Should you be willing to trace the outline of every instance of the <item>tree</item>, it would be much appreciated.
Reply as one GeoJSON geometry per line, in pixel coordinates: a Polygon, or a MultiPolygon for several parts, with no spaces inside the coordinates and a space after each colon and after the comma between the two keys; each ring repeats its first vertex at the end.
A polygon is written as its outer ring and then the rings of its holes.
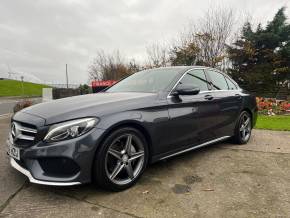
{"type": "Polygon", "coordinates": [[[173,66],[184,65],[188,65],[188,66],[197,64],[197,62],[199,62],[198,56],[200,51],[200,48],[195,44],[197,43],[193,42],[189,41],[190,42],[185,42],[183,45],[179,46],[174,46],[171,50],[171,54],[170,59],[171,63],[173,66]]]}
{"type": "Polygon", "coordinates": [[[267,26],[263,28],[260,23],[254,31],[250,22],[245,23],[240,37],[230,46],[228,48],[229,57],[231,61],[232,65],[230,72],[234,79],[238,81],[244,88],[257,90],[259,92],[274,92],[290,80],[290,26],[287,22],[287,18],[285,15],[285,8],[281,8],[276,14],[272,21],[269,22],[267,26]]]}
{"type": "Polygon", "coordinates": [[[137,68],[137,66],[135,62],[128,65],[125,61],[125,59],[121,56],[119,51],[117,51],[111,54],[106,54],[103,50],[99,50],[101,51],[98,51],[96,56],[92,64],[89,66],[88,71],[90,79],[103,80],[118,80],[131,74],[136,70],[132,68],[137,68]]]}
{"type": "Polygon", "coordinates": [[[91,87],[86,84],[81,85],[83,84],[81,84],[79,87],[80,93],[82,95],[92,93],[91,87]]]}
{"type": "Polygon", "coordinates": [[[132,74],[141,70],[142,70],[142,67],[137,63],[135,59],[131,59],[128,65],[127,66],[129,75],[130,74],[132,74]]]}
{"type": "Polygon", "coordinates": [[[164,67],[167,66],[169,61],[167,48],[163,45],[156,43],[154,43],[147,47],[146,50],[147,54],[148,62],[145,67],[148,68],[160,67],[164,67]]]}
{"type": "Polygon", "coordinates": [[[226,58],[226,45],[229,40],[231,36],[234,19],[233,11],[230,9],[223,9],[218,7],[217,9],[210,9],[197,23],[193,25],[192,30],[186,34],[180,37],[179,44],[172,47],[171,52],[170,58],[172,65],[192,65],[196,64],[214,67],[221,67],[226,58]]]}

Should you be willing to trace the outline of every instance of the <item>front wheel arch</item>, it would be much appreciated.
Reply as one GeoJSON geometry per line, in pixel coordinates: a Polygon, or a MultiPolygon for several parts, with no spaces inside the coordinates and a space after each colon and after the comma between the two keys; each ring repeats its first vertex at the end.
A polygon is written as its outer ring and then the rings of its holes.
{"type": "Polygon", "coordinates": [[[117,123],[113,125],[104,132],[99,143],[101,145],[104,141],[110,134],[118,129],[123,128],[129,127],[134,128],[138,130],[142,133],[145,138],[148,145],[149,155],[149,162],[151,161],[152,153],[153,153],[152,139],[150,135],[148,130],[139,122],[135,120],[126,120],[117,123]]]}
{"type": "Polygon", "coordinates": [[[94,155],[94,159],[91,164],[91,179],[93,182],[93,178],[94,162],[95,158],[100,149],[101,145],[103,144],[105,140],[110,134],[119,129],[128,127],[130,128],[134,128],[141,132],[145,138],[148,146],[148,151],[149,155],[148,159],[148,163],[151,163],[152,157],[152,141],[151,137],[149,133],[139,122],[135,121],[123,121],[113,125],[103,133],[100,140],[99,140],[97,149],[96,150],[94,155]]]}

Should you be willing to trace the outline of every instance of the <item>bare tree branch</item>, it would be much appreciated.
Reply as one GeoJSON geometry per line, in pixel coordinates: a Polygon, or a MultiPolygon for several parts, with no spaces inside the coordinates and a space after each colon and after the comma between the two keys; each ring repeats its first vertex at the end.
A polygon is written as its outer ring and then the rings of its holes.
{"type": "Polygon", "coordinates": [[[157,43],[153,43],[155,44],[152,44],[146,48],[147,56],[148,59],[147,68],[162,67],[167,66],[169,61],[168,55],[168,51],[166,47],[166,46],[157,43]]]}
{"type": "Polygon", "coordinates": [[[90,79],[101,80],[118,80],[131,74],[135,72],[137,72],[136,71],[138,67],[135,61],[128,64],[126,63],[125,58],[122,57],[119,51],[113,52],[115,53],[109,54],[105,53],[103,50],[99,50],[96,55],[92,64],[88,67],[88,71],[90,79]]]}
{"type": "Polygon", "coordinates": [[[192,24],[187,32],[180,34],[179,39],[176,46],[175,44],[171,49],[170,58],[172,65],[191,65],[196,64],[209,66],[214,67],[219,67],[221,68],[227,64],[227,57],[226,46],[231,40],[232,33],[234,22],[235,22],[233,10],[226,8],[216,7],[208,10],[203,17],[193,24],[192,24]]]}

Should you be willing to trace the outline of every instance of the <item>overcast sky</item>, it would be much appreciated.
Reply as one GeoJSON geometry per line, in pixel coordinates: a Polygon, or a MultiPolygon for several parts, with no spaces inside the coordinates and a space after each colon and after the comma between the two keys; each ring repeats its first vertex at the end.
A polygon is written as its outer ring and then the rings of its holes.
{"type": "Polygon", "coordinates": [[[187,0],[80,0],[0,0],[0,76],[7,76],[8,64],[12,71],[32,74],[44,82],[65,83],[65,64],[68,64],[70,83],[84,83],[88,81],[87,68],[97,50],[102,49],[109,52],[119,49],[122,54],[140,61],[144,60],[147,45],[151,43],[171,40],[188,25],[189,21],[198,19],[213,3],[233,8],[242,19],[242,14],[252,15],[253,20],[264,23],[273,17],[280,7],[287,6],[287,14],[290,18],[290,0],[223,0],[218,1],[208,0],[197,1],[187,0]]]}

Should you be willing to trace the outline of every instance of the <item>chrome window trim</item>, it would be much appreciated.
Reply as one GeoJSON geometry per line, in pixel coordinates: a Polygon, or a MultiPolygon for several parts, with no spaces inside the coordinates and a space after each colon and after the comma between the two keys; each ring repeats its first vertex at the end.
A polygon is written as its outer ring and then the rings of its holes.
{"type": "Polygon", "coordinates": [[[169,158],[183,153],[193,150],[209,145],[214,143],[217,142],[224,140],[228,138],[230,138],[230,136],[225,136],[212,140],[209,141],[193,147],[188,148],[184,150],[182,150],[180,151],[169,155],[161,158],[158,160],[161,160],[169,158]]]}
{"type": "Polygon", "coordinates": [[[201,93],[206,93],[217,92],[230,91],[241,91],[241,89],[237,89],[231,90],[232,89],[228,90],[216,90],[202,91],[198,92],[201,93]]]}
{"type": "MultiPolygon", "coordinates": [[[[207,91],[201,91],[196,95],[200,94],[209,93],[217,92],[232,91],[236,91],[234,90],[209,90],[207,91]]],[[[169,99],[173,97],[174,96],[169,95],[167,98],[169,99]]],[[[241,89],[237,89],[235,90],[239,90],[241,89]]]]}
{"type": "MultiPolygon", "coordinates": [[[[171,94],[174,89],[175,89],[178,84],[187,73],[193,70],[205,70],[210,69],[217,72],[218,73],[222,74],[225,78],[226,77],[236,85],[236,89],[232,90],[233,89],[226,89],[216,90],[200,91],[199,94],[208,93],[224,91],[233,91],[237,90],[240,91],[242,90],[235,81],[226,74],[216,69],[212,68],[204,67],[206,68],[193,68],[186,70],[170,91],[168,95],[167,94],[167,99],[169,99],[173,97],[171,94]]],[[[205,73],[206,75],[206,72],[205,73]]]]}

